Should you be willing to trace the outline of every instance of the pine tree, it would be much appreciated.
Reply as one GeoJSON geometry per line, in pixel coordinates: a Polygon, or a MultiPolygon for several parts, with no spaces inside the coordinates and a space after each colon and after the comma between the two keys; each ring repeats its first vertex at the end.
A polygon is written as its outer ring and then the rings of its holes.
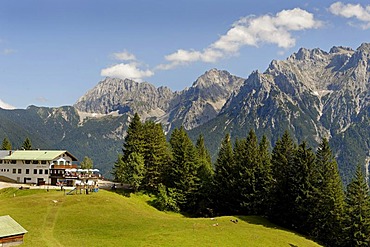
{"type": "Polygon", "coordinates": [[[27,137],[22,145],[22,146],[21,148],[25,150],[30,150],[32,149],[32,145],[31,140],[27,137]]]}
{"type": "Polygon", "coordinates": [[[117,160],[114,165],[113,169],[112,174],[114,177],[114,181],[116,181],[122,183],[126,183],[126,164],[123,160],[123,156],[122,154],[118,154],[118,156],[117,160]]]}
{"type": "Polygon", "coordinates": [[[233,163],[230,169],[230,175],[229,173],[230,181],[230,190],[232,190],[233,196],[229,199],[232,206],[233,204],[231,213],[238,214],[248,214],[248,208],[249,203],[248,193],[249,187],[246,180],[251,177],[251,172],[246,165],[248,157],[247,147],[247,143],[246,139],[238,139],[237,137],[234,143],[233,154],[233,163]]]}
{"type": "Polygon", "coordinates": [[[258,179],[259,174],[258,173],[259,160],[258,155],[258,142],[257,137],[254,131],[250,130],[247,137],[245,141],[237,145],[235,145],[234,154],[238,159],[235,158],[236,170],[239,171],[240,176],[238,177],[239,181],[237,181],[240,190],[240,199],[239,203],[241,207],[241,214],[257,214],[258,209],[256,208],[257,204],[257,198],[260,192],[257,188],[259,182],[258,179]],[[241,154],[237,155],[237,146],[243,146],[244,142],[244,148],[240,148],[244,155],[243,160],[239,160],[243,155],[241,154]]]}
{"type": "Polygon", "coordinates": [[[10,142],[6,136],[3,140],[2,144],[2,148],[0,149],[5,150],[12,150],[12,146],[10,142]]]}
{"type": "Polygon", "coordinates": [[[234,158],[232,146],[229,133],[228,135],[227,133],[221,143],[220,149],[218,155],[215,165],[215,171],[213,183],[213,196],[214,208],[218,214],[230,214],[234,210],[236,205],[235,198],[238,194],[235,189],[236,183],[234,175],[235,171],[234,166],[234,158]]]}
{"type": "Polygon", "coordinates": [[[83,160],[80,164],[81,169],[92,169],[93,167],[93,163],[92,159],[87,156],[85,156],[83,160]]]}
{"type": "Polygon", "coordinates": [[[200,179],[198,175],[199,165],[198,153],[183,127],[179,129],[175,129],[172,133],[169,141],[171,145],[173,159],[172,161],[170,170],[168,172],[169,177],[168,182],[168,187],[176,189],[178,193],[182,195],[182,200],[178,200],[178,202],[182,211],[194,211],[195,209],[196,199],[198,196],[200,185],[200,179]]]}
{"type": "MultiPolygon", "coordinates": [[[[130,173],[133,175],[138,176],[136,180],[140,180],[140,187],[152,192],[156,192],[159,184],[163,182],[163,175],[170,160],[170,152],[161,124],[157,124],[152,121],[148,121],[143,124],[140,120],[139,114],[135,114],[129,125],[122,149],[123,155],[118,157],[116,164],[115,163],[113,174],[117,180],[121,179],[126,175],[118,173],[126,173],[122,168],[134,160],[135,162],[134,168],[129,165],[129,169],[136,169],[136,173],[130,173]],[[144,161],[144,170],[141,169],[141,157],[144,161]],[[141,175],[136,175],[138,174],[143,174],[144,178],[141,178],[141,175]]],[[[135,189],[139,188],[136,183],[132,185],[135,189]]]]}
{"type": "Polygon", "coordinates": [[[261,215],[267,215],[270,207],[272,182],[273,182],[271,166],[271,155],[269,149],[269,143],[266,137],[267,136],[263,136],[259,144],[258,151],[258,161],[255,174],[256,180],[256,189],[258,192],[256,195],[254,204],[253,208],[255,213],[261,215]]]}
{"type": "Polygon", "coordinates": [[[307,220],[310,222],[311,228],[309,235],[319,240],[329,246],[339,246],[341,242],[340,236],[342,236],[342,221],[344,206],[344,197],[343,188],[336,161],[330,147],[327,139],[323,138],[316,152],[316,163],[317,177],[315,185],[316,189],[315,196],[315,205],[312,209],[310,218],[307,220]]]}
{"type": "Polygon", "coordinates": [[[130,165],[128,161],[131,154],[135,153],[137,155],[143,155],[144,149],[143,123],[142,125],[139,115],[136,112],[128,127],[126,136],[125,136],[122,150],[123,154],[118,156],[117,160],[113,168],[113,173],[115,180],[122,183],[126,183],[130,184],[132,173],[127,165],[130,165]]]}
{"type": "Polygon", "coordinates": [[[156,192],[159,184],[164,183],[164,175],[168,167],[171,160],[171,155],[169,147],[161,124],[151,121],[147,121],[143,126],[143,155],[146,169],[145,176],[143,183],[143,188],[149,191],[156,192]]]}
{"type": "Polygon", "coordinates": [[[212,180],[214,172],[212,165],[211,158],[209,153],[205,146],[203,135],[199,135],[196,144],[196,148],[198,156],[199,168],[197,173],[200,180],[200,185],[198,193],[196,200],[198,205],[194,213],[201,216],[211,216],[213,212],[209,209],[212,207],[212,199],[210,196],[212,188],[212,180]]]}
{"type": "Polygon", "coordinates": [[[288,210],[290,206],[288,200],[288,191],[289,187],[287,179],[290,174],[287,174],[290,166],[293,161],[294,155],[296,150],[296,146],[287,130],[280,139],[278,139],[273,149],[272,154],[271,164],[273,181],[271,195],[271,210],[269,214],[270,219],[284,226],[289,226],[289,223],[288,223],[290,215],[288,210]]]}
{"type": "Polygon", "coordinates": [[[304,142],[299,145],[289,166],[286,171],[287,181],[287,193],[286,197],[288,204],[286,209],[288,214],[286,219],[290,227],[306,234],[310,230],[310,226],[307,223],[307,219],[309,218],[311,210],[315,207],[314,200],[314,195],[315,189],[314,185],[315,179],[315,155],[311,148],[307,147],[307,144],[304,142]]]}
{"type": "Polygon", "coordinates": [[[206,180],[210,178],[213,174],[213,170],[212,166],[211,157],[208,150],[206,149],[203,136],[201,133],[198,138],[196,142],[196,148],[198,156],[199,162],[199,176],[202,180],[206,180]]]}
{"type": "Polygon", "coordinates": [[[124,161],[130,154],[134,152],[140,154],[144,153],[143,152],[144,140],[145,140],[143,134],[143,125],[141,122],[139,115],[136,112],[135,114],[127,129],[127,134],[124,140],[123,149],[123,157],[124,161]]]}
{"type": "Polygon", "coordinates": [[[113,175],[115,176],[115,180],[121,183],[128,184],[130,185],[132,189],[136,192],[141,185],[145,175],[146,170],[145,169],[144,160],[141,154],[133,152],[128,156],[127,160],[123,160],[122,155],[118,155],[118,158],[115,164],[114,169],[113,175]]]}
{"type": "Polygon", "coordinates": [[[345,212],[345,228],[344,226],[345,234],[345,246],[370,246],[370,206],[369,189],[367,185],[362,171],[360,166],[358,166],[354,178],[347,187],[347,191],[345,201],[346,205],[345,212]]]}

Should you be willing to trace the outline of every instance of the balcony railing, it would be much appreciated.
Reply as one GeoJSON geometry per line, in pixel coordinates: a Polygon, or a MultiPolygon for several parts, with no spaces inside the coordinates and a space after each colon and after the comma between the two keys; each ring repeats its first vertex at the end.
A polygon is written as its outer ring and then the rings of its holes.
{"type": "Polygon", "coordinates": [[[71,164],[69,165],[51,165],[51,169],[73,169],[73,168],[77,169],[78,166],[76,165],[71,164]]]}

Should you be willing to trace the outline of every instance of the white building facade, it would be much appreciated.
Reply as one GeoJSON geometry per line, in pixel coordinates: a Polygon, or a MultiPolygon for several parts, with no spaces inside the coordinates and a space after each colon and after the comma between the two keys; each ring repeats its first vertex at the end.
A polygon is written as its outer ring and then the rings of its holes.
{"type": "Polygon", "coordinates": [[[56,184],[59,178],[64,176],[66,169],[70,169],[77,168],[77,164],[73,164],[78,160],[74,156],[67,151],[63,150],[14,150],[16,151],[0,150],[0,178],[6,179],[14,182],[40,185],[47,184],[56,184]]]}

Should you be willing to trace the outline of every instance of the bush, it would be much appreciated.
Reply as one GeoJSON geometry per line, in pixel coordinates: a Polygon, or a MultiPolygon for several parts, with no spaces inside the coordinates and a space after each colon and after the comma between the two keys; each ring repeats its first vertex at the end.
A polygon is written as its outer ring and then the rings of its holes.
{"type": "Polygon", "coordinates": [[[166,188],[163,184],[159,184],[157,197],[154,201],[153,203],[156,208],[162,211],[171,211],[178,212],[181,210],[180,209],[177,202],[180,196],[181,195],[175,191],[177,190],[170,188],[166,188]]]}

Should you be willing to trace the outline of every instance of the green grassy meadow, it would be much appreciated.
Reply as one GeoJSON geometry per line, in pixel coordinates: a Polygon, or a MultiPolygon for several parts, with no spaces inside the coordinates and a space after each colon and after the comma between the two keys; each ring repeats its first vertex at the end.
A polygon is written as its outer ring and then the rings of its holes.
{"type": "Polygon", "coordinates": [[[216,218],[212,220],[208,218],[187,218],[179,214],[162,212],[154,208],[147,203],[151,198],[146,195],[132,195],[128,197],[109,191],[101,190],[97,193],[70,195],[64,195],[63,191],[55,190],[21,190],[13,188],[0,189],[0,215],[9,215],[24,227],[28,232],[25,236],[23,246],[84,246],[180,246],[259,246],[264,247],[269,246],[306,247],[319,245],[297,234],[279,228],[262,218],[251,216],[235,217],[229,216],[216,218]],[[235,224],[229,220],[237,218],[239,222],[235,224]],[[219,226],[213,226],[216,222],[219,226]]]}

